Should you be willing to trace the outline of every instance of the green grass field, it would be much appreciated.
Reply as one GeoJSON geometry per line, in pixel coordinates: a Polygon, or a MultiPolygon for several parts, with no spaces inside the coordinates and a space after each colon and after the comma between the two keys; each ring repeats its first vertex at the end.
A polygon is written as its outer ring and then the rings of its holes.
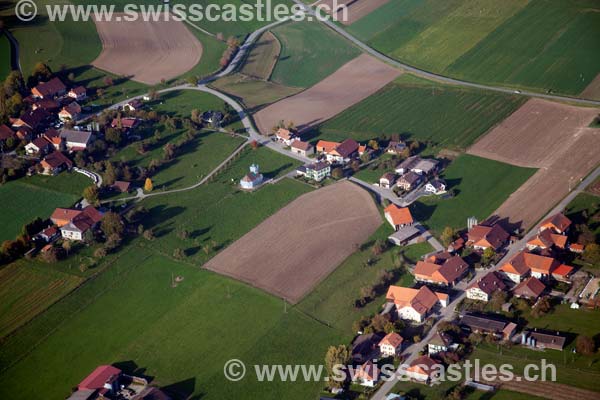
{"type": "Polygon", "coordinates": [[[0,338],[11,332],[61,298],[78,285],[83,279],[73,275],[60,272],[46,266],[33,266],[28,262],[22,260],[0,269],[0,338]]]}
{"type": "Polygon", "coordinates": [[[280,45],[276,37],[270,32],[264,32],[253,45],[251,50],[247,55],[243,67],[240,72],[243,74],[257,79],[268,80],[271,75],[272,70],[279,56],[281,46],[280,45]]]}
{"type": "MultiPolygon", "coordinates": [[[[368,286],[376,283],[378,275],[382,270],[394,270],[394,261],[398,256],[398,251],[403,251],[405,256],[415,263],[421,256],[434,250],[427,242],[403,247],[392,246],[380,256],[374,258],[371,248],[375,240],[380,239],[385,240],[394,230],[385,222],[373,235],[362,248],[350,256],[297,305],[300,310],[345,332],[351,332],[352,323],[362,316],[377,312],[383,303],[385,293],[381,293],[365,307],[357,310],[354,306],[354,301],[360,297],[360,287],[368,286]],[[375,263],[369,266],[364,265],[370,259],[375,259],[375,263]]],[[[402,286],[410,286],[413,282],[412,276],[400,269],[396,275],[396,283],[402,286]]]]}
{"type": "Polygon", "coordinates": [[[294,180],[285,179],[275,185],[268,185],[252,193],[243,192],[238,189],[239,181],[248,171],[249,166],[253,163],[259,164],[262,173],[268,178],[279,176],[296,167],[299,163],[265,148],[255,150],[247,149],[232,163],[210,183],[189,191],[150,198],[140,203],[151,212],[144,222],[145,228],[153,228],[156,238],[153,242],[143,241],[141,245],[161,252],[166,255],[171,256],[177,247],[185,251],[188,260],[196,264],[202,264],[216,253],[234,241],[276,211],[300,195],[309,191],[311,187],[294,180]],[[183,240],[178,236],[178,232],[185,229],[189,232],[189,237],[183,240]],[[205,250],[206,245],[211,245],[212,249],[207,254],[205,250]]]}
{"type": "Polygon", "coordinates": [[[0,53],[2,56],[2,61],[0,64],[0,80],[4,80],[8,75],[11,71],[11,62],[10,64],[11,50],[10,43],[8,39],[4,34],[0,34],[0,53]]]}
{"type": "Polygon", "coordinates": [[[402,76],[373,95],[338,115],[320,127],[318,139],[341,140],[349,136],[359,141],[363,141],[383,135],[389,136],[394,133],[399,133],[408,138],[423,141],[431,141],[430,145],[431,149],[438,148],[463,149],[473,143],[476,139],[513,112],[525,101],[520,97],[458,88],[440,85],[410,76],[402,76]]]}
{"type": "Polygon", "coordinates": [[[48,218],[56,207],[71,207],[75,201],[79,199],[84,188],[92,184],[90,179],[81,174],[65,172],[57,176],[37,176],[21,178],[15,181],[11,181],[0,187],[0,201],[3,205],[3,211],[0,215],[0,242],[5,240],[14,239],[21,231],[22,226],[30,222],[37,217],[48,218]]]}
{"type": "Polygon", "coordinates": [[[378,50],[394,58],[423,69],[442,74],[483,83],[505,85],[574,95],[579,94],[600,72],[598,41],[594,39],[600,34],[600,16],[598,4],[595,0],[567,0],[563,1],[541,0],[512,0],[500,2],[489,0],[450,0],[442,2],[431,0],[401,0],[388,3],[351,25],[349,31],[378,50]]]}
{"type": "Polygon", "coordinates": [[[438,196],[430,196],[420,199],[411,205],[411,212],[416,219],[438,234],[447,226],[455,228],[465,228],[468,217],[474,216],[481,221],[488,217],[518,188],[537,170],[517,167],[495,161],[468,155],[460,155],[440,176],[447,181],[450,190],[454,190],[456,197],[444,199],[438,196]]]}
{"type": "Polygon", "coordinates": [[[243,284],[191,266],[175,262],[152,251],[133,246],[108,270],[59,302],[7,340],[0,346],[0,397],[17,400],[35,398],[42,390],[47,398],[64,398],[76,384],[99,364],[115,363],[131,373],[138,368],[155,379],[154,383],[167,387],[184,398],[193,394],[204,399],[244,398],[277,399],[281,398],[302,400],[316,396],[322,383],[283,383],[259,384],[250,372],[253,364],[321,363],[328,345],[341,341],[339,333],[289,308],[286,314],[281,301],[243,284]],[[224,363],[233,357],[243,360],[249,367],[249,376],[238,383],[227,382],[222,373],[224,363]],[[171,275],[185,278],[175,287],[171,286],[171,275]]]}
{"type": "Polygon", "coordinates": [[[286,86],[299,87],[310,87],[330,75],[340,67],[360,54],[359,50],[335,33],[316,22],[298,22],[296,23],[289,23],[279,26],[272,30],[281,44],[281,52],[271,76],[272,81],[286,86]]]}

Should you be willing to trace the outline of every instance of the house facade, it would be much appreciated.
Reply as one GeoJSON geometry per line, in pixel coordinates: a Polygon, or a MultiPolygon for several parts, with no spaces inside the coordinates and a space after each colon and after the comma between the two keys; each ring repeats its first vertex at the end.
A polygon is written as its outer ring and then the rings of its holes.
{"type": "Polygon", "coordinates": [[[296,154],[300,155],[304,157],[314,154],[314,146],[310,143],[299,140],[295,140],[291,143],[290,147],[292,152],[296,154]]]}
{"type": "Polygon", "coordinates": [[[389,189],[393,187],[396,181],[396,177],[394,173],[387,172],[380,178],[379,183],[380,187],[387,189],[389,189]]]}
{"type": "Polygon", "coordinates": [[[469,286],[466,291],[466,296],[468,299],[488,302],[495,291],[505,291],[507,288],[500,274],[494,271],[492,271],[469,286]]]}
{"type": "Polygon", "coordinates": [[[380,350],[380,354],[384,357],[396,357],[400,355],[402,347],[403,339],[399,334],[395,332],[391,332],[384,337],[378,344],[380,350]]]}
{"type": "Polygon", "coordinates": [[[244,189],[250,190],[255,188],[259,186],[263,183],[264,178],[262,174],[260,173],[258,164],[252,164],[249,169],[251,171],[240,180],[240,186],[244,189]]]}

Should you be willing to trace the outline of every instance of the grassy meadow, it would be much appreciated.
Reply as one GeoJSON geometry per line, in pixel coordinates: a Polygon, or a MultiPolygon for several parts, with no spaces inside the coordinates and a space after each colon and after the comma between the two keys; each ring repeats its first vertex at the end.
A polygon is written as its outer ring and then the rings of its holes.
{"type": "Polygon", "coordinates": [[[600,72],[598,41],[594,39],[600,34],[600,8],[595,0],[510,0],[499,2],[492,0],[450,0],[442,2],[431,0],[400,0],[386,4],[348,27],[349,31],[376,49],[396,59],[429,71],[477,82],[526,88],[544,92],[549,91],[577,96],[600,72]]]}
{"type": "Polygon", "coordinates": [[[295,88],[282,85],[268,81],[254,79],[241,74],[235,74],[219,79],[210,85],[234,97],[251,110],[274,102],[297,93],[303,89],[295,88]]]}
{"type": "Polygon", "coordinates": [[[307,88],[319,82],[334,72],[340,67],[360,54],[359,50],[341,37],[317,22],[298,22],[283,24],[271,30],[281,44],[281,51],[277,62],[271,76],[273,82],[287,86],[307,88]]]}
{"type": "Polygon", "coordinates": [[[319,139],[340,140],[349,136],[359,141],[364,141],[384,135],[399,133],[405,138],[428,142],[430,148],[465,149],[479,137],[516,110],[525,101],[520,97],[442,85],[410,76],[403,76],[386,86],[376,93],[324,123],[317,134],[319,139]]]}
{"type": "Polygon", "coordinates": [[[3,211],[0,215],[0,242],[5,240],[14,239],[21,231],[22,226],[37,218],[48,218],[56,207],[70,207],[79,199],[84,188],[91,185],[92,181],[83,175],[73,172],[69,173],[64,172],[57,176],[48,176],[38,175],[30,177],[23,177],[0,186],[0,200],[3,205],[3,211]]]}
{"type": "Polygon", "coordinates": [[[530,177],[535,173],[535,169],[518,167],[479,157],[463,154],[453,161],[441,175],[448,185],[448,190],[454,191],[454,197],[448,198],[432,195],[418,200],[410,206],[411,211],[416,220],[421,222],[435,233],[440,234],[444,227],[449,226],[457,229],[466,227],[467,217],[474,216],[481,221],[488,217],[518,188],[530,177]]]}

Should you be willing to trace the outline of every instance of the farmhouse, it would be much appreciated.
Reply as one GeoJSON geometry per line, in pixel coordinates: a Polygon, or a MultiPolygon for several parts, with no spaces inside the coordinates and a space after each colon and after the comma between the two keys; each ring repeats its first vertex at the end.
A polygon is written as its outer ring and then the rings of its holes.
{"type": "Polygon", "coordinates": [[[81,106],[75,101],[62,108],[58,115],[59,119],[64,122],[69,121],[76,121],[79,117],[82,111],[81,106]]]}
{"type": "Polygon", "coordinates": [[[86,232],[97,227],[102,219],[102,213],[93,207],[89,206],[82,210],[64,209],[56,209],[50,218],[54,223],[60,227],[61,235],[64,239],[80,241],[82,240],[86,232]]]}
{"type": "Polygon", "coordinates": [[[484,277],[479,279],[467,288],[466,293],[466,297],[473,300],[478,300],[488,302],[495,291],[502,291],[506,290],[506,286],[500,274],[494,271],[487,273],[484,277]]]}
{"type": "Polygon", "coordinates": [[[445,193],[446,189],[447,186],[445,181],[441,179],[436,178],[427,183],[424,188],[426,192],[436,194],[441,194],[445,193]]]}
{"type": "Polygon", "coordinates": [[[52,99],[38,99],[37,101],[33,102],[32,106],[32,110],[36,110],[36,109],[40,108],[50,113],[56,113],[60,108],[60,104],[56,101],[52,99]]]}
{"type": "Polygon", "coordinates": [[[316,151],[319,153],[329,153],[329,152],[334,150],[341,143],[328,141],[320,140],[319,140],[316,145],[316,151]]]}
{"type": "Polygon", "coordinates": [[[51,151],[53,147],[51,143],[47,139],[43,137],[38,137],[31,142],[26,145],[25,148],[27,154],[39,154],[41,155],[46,154],[51,151]]]}
{"type": "Polygon", "coordinates": [[[401,141],[390,141],[386,149],[386,153],[398,155],[400,155],[404,152],[407,147],[405,143],[401,141]]]}
{"type": "Polygon", "coordinates": [[[545,229],[538,234],[527,242],[526,246],[528,250],[533,251],[542,251],[552,249],[550,248],[565,249],[567,246],[567,236],[559,234],[553,233],[551,229],[545,229]]]}
{"type": "Polygon", "coordinates": [[[291,146],[291,145],[294,141],[299,140],[296,133],[288,129],[283,128],[279,128],[276,133],[275,135],[277,139],[279,142],[284,144],[287,146],[291,146]]]}
{"type": "Polygon", "coordinates": [[[392,203],[384,209],[384,214],[386,219],[394,229],[396,231],[403,227],[412,225],[414,221],[409,209],[408,207],[403,208],[396,205],[392,203]]]}
{"type": "Polygon", "coordinates": [[[494,317],[494,318],[482,315],[470,314],[465,314],[460,317],[460,325],[464,328],[476,333],[489,334],[508,340],[512,337],[517,327],[514,323],[494,317]]]}
{"type": "Polygon", "coordinates": [[[555,279],[559,281],[568,282],[570,282],[570,277],[572,273],[574,268],[570,266],[564,264],[560,264],[557,268],[553,270],[551,275],[555,279]]]}
{"type": "Polygon", "coordinates": [[[344,164],[349,162],[352,157],[356,155],[358,151],[359,145],[355,140],[351,139],[347,139],[338,145],[333,149],[326,153],[326,158],[328,162],[333,163],[344,164]]]}
{"type": "Polygon", "coordinates": [[[329,176],[331,172],[331,167],[329,163],[323,162],[316,162],[318,163],[309,164],[300,167],[296,170],[297,174],[301,176],[305,176],[307,179],[311,179],[319,182],[329,176]]]}
{"type": "Polygon", "coordinates": [[[378,345],[380,350],[381,355],[385,357],[396,357],[400,355],[402,346],[403,338],[398,333],[394,332],[390,332],[380,341],[378,345]]]}
{"type": "Polygon", "coordinates": [[[87,97],[87,91],[85,87],[83,86],[78,86],[76,87],[71,89],[67,94],[67,96],[76,100],[77,101],[81,101],[86,99],[87,97]]]}
{"type": "Polygon", "coordinates": [[[396,185],[400,188],[406,191],[410,191],[420,184],[422,179],[420,175],[412,171],[409,171],[400,177],[396,185]]]}
{"type": "Polygon", "coordinates": [[[422,282],[434,283],[435,284],[447,286],[452,286],[457,282],[467,273],[469,266],[460,256],[456,255],[448,259],[441,265],[435,263],[424,261],[417,262],[414,271],[415,280],[422,282]]]}
{"type": "Polygon", "coordinates": [[[562,351],[566,343],[567,337],[559,332],[553,331],[540,330],[536,328],[533,329],[535,330],[525,331],[521,334],[521,344],[540,349],[552,349],[562,351]]]}
{"type": "Polygon", "coordinates": [[[259,186],[263,183],[264,177],[259,171],[259,166],[256,164],[252,164],[249,169],[251,171],[247,174],[240,180],[240,184],[243,189],[253,189],[259,186]]]}
{"type": "Polygon", "coordinates": [[[394,173],[387,172],[380,178],[379,183],[380,187],[384,188],[389,189],[394,185],[396,181],[396,177],[394,173]]]}
{"type": "Polygon", "coordinates": [[[123,111],[137,111],[143,108],[143,104],[141,100],[137,99],[133,99],[127,103],[123,106],[123,111]]]}
{"type": "Polygon", "coordinates": [[[458,346],[454,344],[452,339],[450,335],[444,332],[438,330],[431,339],[428,343],[428,353],[430,356],[441,352],[445,352],[456,349],[458,346]]]}
{"type": "Polygon", "coordinates": [[[557,213],[542,222],[539,229],[541,232],[547,229],[549,229],[556,233],[561,234],[565,234],[568,230],[572,222],[565,216],[561,213],[557,213]]]}
{"type": "Polygon", "coordinates": [[[428,356],[420,356],[414,360],[406,370],[406,375],[411,378],[417,381],[424,382],[429,382],[433,376],[437,374],[442,367],[440,364],[428,356]]]}
{"type": "Polygon", "coordinates": [[[379,379],[379,370],[377,366],[370,360],[361,365],[356,372],[353,379],[363,386],[372,387],[376,384],[379,379]]]}
{"type": "Polygon", "coordinates": [[[492,226],[482,225],[476,225],[471,228],[468,233],[467,245],[479,250],[484,250],[491,247],[495,252],[502,247],[509,239],[510,235],[498,223],[492,226]]]}
{"type": "Polygon", "coordinates": [[[435,293],[425,285],[418,289],[395,286],[390,286],[386,296],[386,301],[394,303],[399,318],[418,322],[422,322],[439,302],[444,308],[447,305],[448,295],[440,293],[435,293]]]}
{"type": "Polygon", "coordinates": [[[300,155],[304,157],[314,154],[314,146],[308,142],[306,142],[299,140],[294,140],[291,144],[290,146],[293,153],[300,155]]]}
{"type": "Polygon", "coordinates": [[[396,245],[401,246],[405,245],[412,239],[420,235],[421,234],[420,230],[416,226],[405,226],[401,227],[391,235],[387,239],[396,245]]]}
{"type": "Polygon", "coordinates": [[[111,189],[121,193],[126,193],[130,191],[131,186],[130,182],[124,181],[116,181],[111,185],[111,189]]]}
{"type": "Polygon", "coordinates": [[[423,159],[418,156],[411,156],[406,159],[396,166],[396,173],[402,175],[410,171],[411,171],[419,175],[428,175],[436,171],[439,163],[437,160],[431,159],[423,159]]]}
{"type": "Polygon", "coordinates": [[[114,118],[111,122],[110,126],[114,129],[119,129],[126,132],[135,128],[136,128],[140,121],[139,119],[131,117],[125,117],[121,118],[114,118]]]}
{"type": "Polygon", "coordinates": [[[87,131],[81,131],[64,129],[60,131],[60,137],[65,143],[67,150],[72,151],[78,151],[85,150],[91,142],[93,138],[92,133],[87,131]]]}
{"type": "Polygon", "coordinates": [[[23,113],[20,117],[16,119],[11,122],[13,128],[20,128],[25,127],[30,129],[33,131],[37,131],[42,129],[47,126],[49,120],[52,115],[42,108],[39,108],[34,110],[23,113]]]}
{"type": "Polygon", "coordinates": [[[514,296],[520,298],[525,298],[535,300],[542,295],[546,288],[544,284],[538,279],[532,276],[523,281],[516,286],[512,291],[514,296]]]}
{"type": "Polygon", "coordinates": [[[521,251],[514,256],[506,263],[500,269],[508,278],[517,283],[520,283],[524,278],[530,274],[539,279],[544,279],[549,277],[552,273],[560,264],[559,262],[552,258],[539,255],[533,253],[529,253],[525,251],[521,251]]]}
{"type": "Polygon", "coordinates": [[[66,87],[63,83],[59,78],[56,77],[51,79],[47,82],[42,82],[30,90],[33,96],[39,98],[53,98],[64,95],[66,92],[66,87]]]}
{"type": "Polygon", "coordinates": [[[43,174],[48,175],[56,175],[64,170],[70,170],[73,166],[73,162],[59,151],[54,151],[46,156],[40,163],[43,169],[43,174]]]}

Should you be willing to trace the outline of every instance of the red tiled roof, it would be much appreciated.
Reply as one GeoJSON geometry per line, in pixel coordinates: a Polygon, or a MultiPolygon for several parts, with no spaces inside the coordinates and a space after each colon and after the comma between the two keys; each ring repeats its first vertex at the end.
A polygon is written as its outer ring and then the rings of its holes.
{"type": "Polygon", "coordinates": [[[548,228],[557,229],[563,233],[571,224],[571,220],[565,216],[561,213],[557,213],[542,222],[541,228],[548,228]]]}
{"type": "Polygon", "coordinates": [[[66,90],[66,86],[63,83],[59,78],[55,77],[47,82],[43,82],[38,84],[35,88],[43,97],[50,96],[54,96],[62,91],[66,90]]]}
{"type": "Polygon", "coordinates": [[[378,346],[385,345],[389,345],[395,348],[396,348],[402,344],[403,340],[402,336],[395,332],[392,332],[388,334],[379,342],[378,346]]]}
{"type": "Polygon", "coordinates": [[[412,216],[408,207],[403,208],[398,206],[394,204],[391,204],[385,208],[384,212],[389,215],[394,225],[399,225],[412,224],[414,221],[412,216]]]}
{"type": "Polygon", "coordinates": [[[426,286],[422,286],[421,288],[417,289],[395,286],[391,285],[388,289],[386,299],[393,302],[400,307],[404,307],[409,306],[422,315],[426,313],[433,308],[433,307],[439,300],[435,293],[426,286]]]}
{"type": "Polygon", "coordinates": [[[474,245],[478,245],[482,247],[489,247],[488,244],[495,250],[502,246],[503,243],[507,241],[510,235],[499,225],[497,224],[491,227],[483,225],[475,225],[468,233],[468,241],[474,245]]]}
{"type": "Polygon", "coordinates": [[[304,151],[307,151],[311,149],[312,147],[312,145],[310,143],[299,140],[296,140],[292,142],[291,147],[297,149],[304,151]]]}
{"type": "Polygon", "coordinates": [[[532,298],[536,298],[540,296],[546,288],[544,284],[538,279],[534,277],[530,277],[519,284],[513,289],[513,293],[517,296],[532,298]]]}
{"type": "Polygon", "coordinates": [[[499,290],[503,291],[507,288],[498,272],[492,271],[468,287],[468,289],[474,288],[478,288],[482,291],[488,295],[491,295],[494,291],[499,290]]]}
{"type": "Polygon", "coordinates": [[[0,125],[0,140],[6,140],[10,138],[15,136],[15,132],[5,124],[1,124],[3,125],[0,125]]]}
{"type": "Polygon", "coordinates": [[[97,390],[103,388],[104,384],[112,379],[113,379],[121,374],[121,370],[117,368],[110,365],[103,365],[98,367],[89,375],[83,380],[79,383],[78,388],[80,390],[97,390]]]}

